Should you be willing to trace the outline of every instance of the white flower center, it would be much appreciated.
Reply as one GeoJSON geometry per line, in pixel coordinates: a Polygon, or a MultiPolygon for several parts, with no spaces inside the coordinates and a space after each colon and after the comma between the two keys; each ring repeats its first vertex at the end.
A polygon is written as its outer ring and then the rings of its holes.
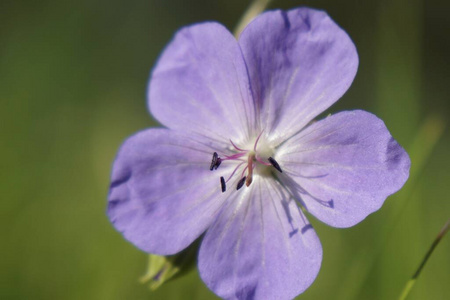
{"type": "Polygon", "coordinates": [[[237,166],[228,178],[220,177],[222,192],[226,192],[226,183],[230,181],[236,173],[241,174],[236,186],[237,190],[241,189],[245,184],[248,188],[253,181],[255,173],[261,176],[271,176],[274,169],[282,173],[282,171],[279,165],[273,157],[275,153],[273,148],[262,135],[262,131],[257,137],[243,148],[239,147],[230,140],[231,145],[230,150],[234,152],[232,155],[226,155],[220,158],[218,153],[214,152],[210,168],[211,171],[215,170],[220,166],[223,161],[231,160],[238,161],[237,166]]]}

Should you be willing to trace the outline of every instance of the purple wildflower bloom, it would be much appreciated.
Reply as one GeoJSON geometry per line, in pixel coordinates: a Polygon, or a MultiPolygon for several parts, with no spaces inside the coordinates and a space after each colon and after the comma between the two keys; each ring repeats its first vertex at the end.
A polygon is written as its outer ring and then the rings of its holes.
{"type": "Polygon", "coordinates": [[[129,241],[146,252],[163,255],[171,255],[183,250],[205,232],[198,256],[199,274],[210,289],[222,298],[251,299],[290,299],[301,293],[312,284],[320,268],[322,257],[322,248],[318,237],[299,206],[320,220],[334,227],[353,226],[381,207],[385,199],[403,186],[409,175],[410,160],[403,148],[394,140],[381,120],[366,111],[344,111],[316,122],[310,122],[340,98],[351,85],[358,67],[358,56],[354,45],[348,35],[323,12],[306,8],[300,8],[288,11],[270,11],[259,16],[243,30],[238,42],[222,25],[212,22],[197,24],[181,29],[164,51],[152,73],[148,92],[150,113],[169,129],[149,129],[131,136],[122,146],[114,163],[109,196],[108,214],[113,224],[129,241]]]}

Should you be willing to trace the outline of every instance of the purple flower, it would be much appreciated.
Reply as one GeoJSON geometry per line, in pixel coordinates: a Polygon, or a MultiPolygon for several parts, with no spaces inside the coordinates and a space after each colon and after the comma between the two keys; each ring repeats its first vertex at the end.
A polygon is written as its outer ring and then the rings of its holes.
{"type": "Polygon", "coordinates": [[[290,299],[301,293],[312,284],[320,268],[323,252],[318,237],[299,206],[320,220],[334,227],[353,226],[381,207],[386,197],[400,189],[408,178],[410,163],[407,153],[392,137],[381,120],[367,112],[358,110],[341,112],[314,123],[311,121],[340,98],[350,86],[357,71],[358,59],[355,47],[348,35],[323,12],[306,8],[300,8],[288,11],[270,11],[256,18],[243,32],[238,41],[220,24],[212,22],[197,24],[181,29],[164,51],[152,73],[148,92],[150,113],[169,129],[149,129],[133,135],[122,146],[113,166],[108,211],[111,221],[127,240],[146,252],[163,255],[176,254],[204,233],[198,256],[199,272],[206,285],[220,297],[242,299],[290,299]]]}

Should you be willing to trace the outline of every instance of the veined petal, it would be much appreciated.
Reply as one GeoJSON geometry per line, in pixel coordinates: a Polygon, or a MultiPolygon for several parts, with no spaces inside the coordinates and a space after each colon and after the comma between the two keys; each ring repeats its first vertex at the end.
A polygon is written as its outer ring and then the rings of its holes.
{"type": "Polygon", "coordinates": [[[320,242],[315,232],[293,199],[289,198],[288,193],[272,178],[257,177],[250,187],[235,193],[235,197],[228,199],[215,222],[208,230],[200,247],[199,258],[199,269],[200,275],[209,288],[222,298],[229,299],[292,299],[311,285],[317,275],[320,268],[322,257],[322,250],[320,242]]]}
{"type": "Polygon", "coordinates": [[[126,140],[119,152],[113,166],[110,191],[108,197],[108,214],[114,226],[123,233],[124,237],[141,249],[147,252],[163,255],[175,254],[185,248],[204,232],[213,221],[225,199],[220,190],[219,178],[229,170],[224,166],[214,172],[216,176],[212,176],[209,168],[212,152],[210,148],[198,142],[188,139],[183,135],[167,129],[150,129],[138,133],[126,140]]]}
{"type": "Polygon", "coordinates": [[[276,141],[282,141],[281,137],[290,137],[300,130],[314,118],[335,102],[344,94],[351,84],[356,74],[358,63],[358,56],[354,45],[350,38],[325,12],[307,8],[300,8],[288,11],[270,11],[261,15],[248,25],[241,35],[239,40],[247,65],[253,93],[257,108],[260,112],[260,120],[262,128],[276,141]]]}
{"type": "Polygon", "coordinates": [[[255,111],[252,100],[246,68],[240,48],[236,40],[227,29],[218,23],[208,22],[183,28],[175,36],[173,40],[167,47],[160,58],[152,74],[148,94],[150,111],[160,122],[169,128],[204,136],[214,140],[218,139],[228,143],[231,136],[237,141],[248,139],[255,132],[255,111]]]}
{"type": "Polygon", "coordinates": [[[380,208],[387,197],[400,189],[406,181],[409,175],[410,161],[408,154],[393,138],[382,121],[372,114],[359,110],[342,112],[326,118],[311,125],[281,146],[277,152],[277,160],[282,167],[285,175],[284,183],[297,193],[308,211],[322,221],[334,227],[350,227],[363,220],[366,216],[380,208]],[[290,183],[289,178],[293,179],[290,183]]]}

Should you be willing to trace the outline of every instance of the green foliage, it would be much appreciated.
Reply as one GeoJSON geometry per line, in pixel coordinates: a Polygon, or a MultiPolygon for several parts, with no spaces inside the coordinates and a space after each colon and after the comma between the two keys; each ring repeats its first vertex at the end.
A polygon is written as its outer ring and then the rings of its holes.
{"type": "MultiPolygon", "coordinates": [[[[0,224],[3,229],[0,251],[0,299],[217,299],[200,280],[195,270],[175,280],[170,280],[153,292],[137,280],[145,270],[147,255],[128,243],[114,230],[105,214],[111,164],[122,140],[140,129],[158,125],[147,113],[145,97],[148,74],[162,50],[178,27],[205,20],[217,20],[233,29],[248,5],[248,1],[234,0],[205,1],[201,0],[145,1],[103,0],[59,1],[5,1],[0,3],[0,158],[0,192],[2,196],[0,208],[0,224]]],[[[439,0],[430,2],[401,0],[390,1],[276,0],[269,7],[290,8],[303,5],[324,9],[347,31],[356,44],[360,58],[359,72],[351,88],[332,111],[360,108],[373,112],[383,119],[393,135],[411,154],[413,176],[402,191],[388,198],[382,209],[357,226],[342,230],[329,227],[310,217],[324,248],[324,260],[317,281],[298,299],[395,299],[413,274],[439,229],[448,218],[450,204],[448,200],[450,176],[450,133],[445,128],[450,112],[448,81],[450,70],[449,1],[439,0]]],[[[450,271],[450,240],[447,236],[434,251],[409,295],[410,300],[433,299],[450,299],[450,271]]],[[[171,271],[179,267],[172,261],[163,261],[171,271]]]]}

